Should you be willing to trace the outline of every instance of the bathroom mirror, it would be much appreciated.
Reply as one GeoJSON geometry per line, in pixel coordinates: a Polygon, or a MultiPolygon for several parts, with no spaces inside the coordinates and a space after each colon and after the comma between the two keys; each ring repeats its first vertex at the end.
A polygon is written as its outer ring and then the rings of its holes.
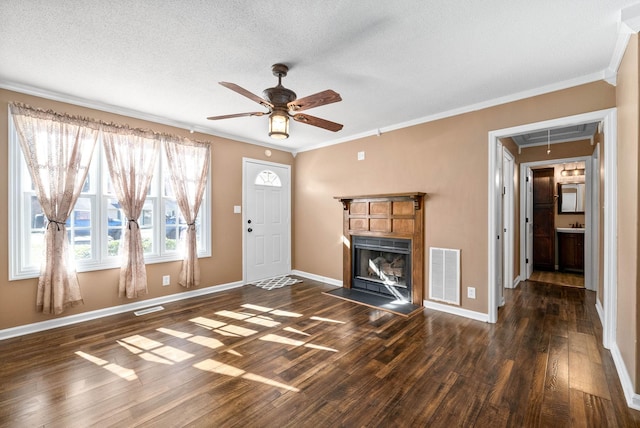
{"type": "Polygon", "coordinates": [[[584,213],[585,189],[585,183],[558,183],[558,214],[580,214],[584,213]]]}

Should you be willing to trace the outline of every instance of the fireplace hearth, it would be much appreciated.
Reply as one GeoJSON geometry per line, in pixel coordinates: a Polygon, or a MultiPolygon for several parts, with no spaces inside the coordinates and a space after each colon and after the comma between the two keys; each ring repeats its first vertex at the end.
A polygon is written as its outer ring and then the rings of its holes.
{"type": "Polygon", "coordinates": [[[380,296],[392,301],[407,302],[413,305],[422,306],[424,267],[424,238],[423,233],[424,216],[423,205],[426,194],[421,192],[410,193],[343,197],[335,197],[343,203],[343,287],[380,296]]]}

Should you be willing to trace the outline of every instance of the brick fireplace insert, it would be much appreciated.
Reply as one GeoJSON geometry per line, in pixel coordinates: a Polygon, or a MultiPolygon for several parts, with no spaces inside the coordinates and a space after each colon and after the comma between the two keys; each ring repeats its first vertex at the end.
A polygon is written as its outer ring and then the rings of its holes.
{"type": "Polygon", "coordinates": [[[343,288],[356,289],[395,299],[407,300],[414,305],[423,306],[424,272],[424,201],[426,193],[414,192],[408,193],[334,197],[343,204],[343,288]]]}

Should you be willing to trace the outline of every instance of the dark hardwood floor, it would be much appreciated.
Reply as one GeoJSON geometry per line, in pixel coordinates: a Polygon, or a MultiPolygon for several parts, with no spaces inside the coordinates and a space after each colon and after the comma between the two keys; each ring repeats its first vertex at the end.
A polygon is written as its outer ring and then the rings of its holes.
{"type": "Polygon", "coordinates": [[[580,273],[552,271],[540,271],[534,270],[528,280],[558,285],[584,288],[584,274],[580,273]]]}
{"type": "Polygon", "coordinates": [[[164,305],[166,310],[139,317],[123,314],[0,342],[0,427],[173,426],[232,427],[468,427],[569,427],[640,427],[640,413],[627,408],[610,354],[601,345],[601,330],[594,306],[594,293],[583,289],[553,286],[531,281],[521,283],[516,290],[505,290],[506,306],[500,310],[499,323],[492,325],[426,309],[409,319],[324,295],[332,287],[305,279],[303,283],[270,291],[251,286],[164,305]]]}

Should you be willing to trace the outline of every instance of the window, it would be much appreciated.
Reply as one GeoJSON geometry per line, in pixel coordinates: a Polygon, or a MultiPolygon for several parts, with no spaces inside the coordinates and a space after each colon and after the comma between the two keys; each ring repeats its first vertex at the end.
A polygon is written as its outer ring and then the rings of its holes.
{"type": "Polygon", "coordinates": [[[268,170],[264,170],[259,173],[255,180],[255,185],[260,185],[276,187],[282,187],[281,181],[278,175],[272,171],[268,170]]]}
{"type": "MultiPolygon", "coordinates": [[[[121,266],[120,244],[125,228],[130,226],[113,191],[100,139],[91,163],[90,170],[80,196],[66,224],[68,239],[78,272],[113,268],[121,266]]],[[[10,116],[9,135],[10,176],[9,181],[9,217],[10,280],[38,277],[44,249],[44,231],[48,224],[36,197],[35,192],[20,146],[17,133],[10,116]]],[[[146,264],[181,260],[183,255],[178,244],[187,227],[178,207],[169,179],[163,145],[161,145],[162,154],[158,159],[153,179],[138,224],[141,229],[146,264]]],[[[196,223],[199,257],[210,256],[210,216],[209,179],[196,223]]]]}

